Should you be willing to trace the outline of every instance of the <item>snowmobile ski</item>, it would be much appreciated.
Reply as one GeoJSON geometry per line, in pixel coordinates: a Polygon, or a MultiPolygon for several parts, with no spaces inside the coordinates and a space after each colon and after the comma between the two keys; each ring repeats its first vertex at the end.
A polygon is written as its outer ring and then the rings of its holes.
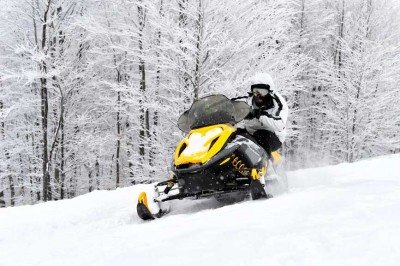
{"type": "Polygon", "coordinates": [[[161,206],[160,202],[155,202],[155,203],[159,209],[157,213],[153,214],[150,210],[149,203],[148,201],[146,192],[141,192],[138,197],[137,212],[138,216],[143,220],[153,220],[157,218],[160,218],[166,214],[169,213],[170,209],[162,209],[161,206]]]}
{"type": "Polygon", "coordinates": [[[138,200],[137,209],[137,213],[139,217],[143,220],[154,220],[155,218],[148,208],[148,205],[147,196],[145,192],[142,192],[139,196],[138,200]]]}

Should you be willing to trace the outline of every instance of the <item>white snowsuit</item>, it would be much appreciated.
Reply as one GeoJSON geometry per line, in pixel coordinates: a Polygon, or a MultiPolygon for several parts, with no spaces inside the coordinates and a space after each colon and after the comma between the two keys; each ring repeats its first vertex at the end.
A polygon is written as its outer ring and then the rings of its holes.
{"type": "Polygon", "coordinates": [[[245,120],[244,125],[247,131],[251,134],[258,130],[267,130],[275,133],[276,135],[282,143],[284,142],[287,134],[286,129],[286,125],[289,109],[288,111],[288,106],[286,101],[280,94],[275,92],[273,102],[274,104],[272,108],[264,110],[258,119],[254,118],[250,120],[245,120]]]}
{"type": "MultiPolygon", "coordinates": [[[[276,90],[274,82],[270,75],[265,73],[258,73],[249,79],[247,83],[247,87],[258,86],[255,84],[264,84],[269,86],[269,90],[273,98],[273,106],[268,109],[263,109],[259,119],[255,118],[251,120],[244,120],[244,126],[249,133],[252,134],[258,130],[266,130],[274,133],[278,137],[280,142],[283,143],[286,137],[286,124],[288,116],[289,111],[288,106],[286,101],[276,90]]],[[[253,108],[257,108],[255,105],[253,108]]]]}

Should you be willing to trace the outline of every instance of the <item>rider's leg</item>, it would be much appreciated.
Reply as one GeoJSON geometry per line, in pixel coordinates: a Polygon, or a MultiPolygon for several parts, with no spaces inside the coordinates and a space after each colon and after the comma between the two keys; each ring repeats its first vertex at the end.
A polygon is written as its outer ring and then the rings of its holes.
{"type": "Polygon", "coordinates": [[[271,158],[271,153],[281,148],[282,144],[279,139],[274,132],[269,131],[265,130],[257,130],[252,134],[254,138],[257,142],[260,145],[265,149],[269,157],[271,158]]]}

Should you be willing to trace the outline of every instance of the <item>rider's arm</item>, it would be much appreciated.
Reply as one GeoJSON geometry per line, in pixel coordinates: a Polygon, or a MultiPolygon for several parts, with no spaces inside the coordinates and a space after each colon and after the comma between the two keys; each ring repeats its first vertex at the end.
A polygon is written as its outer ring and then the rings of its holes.
{"type": "Polygon", "coordinates": [[[274,103],[277,108],[275,109],[278,109],[271,114],[270,113],[265,111],[261,113],[259,119],[262,124],[269,130],[271,131],[278,132],[283,131],[285,128],[288,115],[288,107],[286,102],[283,97],[278,94],[275,94],[274,103]]]}

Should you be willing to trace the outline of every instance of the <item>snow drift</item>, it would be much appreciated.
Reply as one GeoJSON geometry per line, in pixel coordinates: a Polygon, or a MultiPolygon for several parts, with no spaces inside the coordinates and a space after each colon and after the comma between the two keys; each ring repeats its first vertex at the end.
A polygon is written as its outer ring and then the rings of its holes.
{"type": "Polygon", "coordinates": [[[188,200],[178,201],[168,217],[149,222],[142,222],[136,215],[136,199],[139,192],[149,186],[140,185],[113,191],[97,191],[74,199],[13,208],[0,209],[0,265],[197,265],[398,265],[400,258],[400,155],[394,155],[347,164],[288,172],[290,193],[268,200],[250,201],[225,206],[213,200],[192,201],[188,200]]]}

